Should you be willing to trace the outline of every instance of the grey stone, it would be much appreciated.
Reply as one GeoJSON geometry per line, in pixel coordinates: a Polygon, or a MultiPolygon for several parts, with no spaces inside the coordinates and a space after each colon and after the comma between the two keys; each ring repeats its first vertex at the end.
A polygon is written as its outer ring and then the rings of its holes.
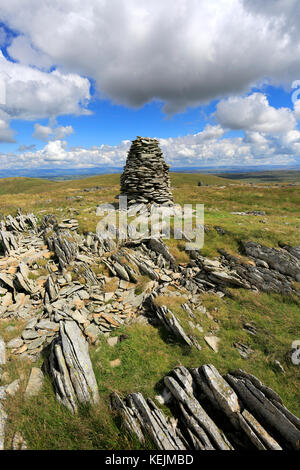
{"type": "Polygon", "coordinates": [[[32,350],[37,349],[41,346],[42,346],[46,339],[46,336],[42,336],[35,339],[27,344],[27,349],[31,351],[32,350]]]}
{"type": "Polygon", "coordinates": [[[60,401],[73,412],[77,412],[77,401],[84,403],[98,404],[99,400],[98,388],[88,351],[88,345],[76,322],[71,321],[60,322],[60,337],[52,342],[51,353],[49,359],[49,364],[50,372],[53,378],[57,394],[57,399],[60,401]]]}
{"type": "Polygon", "coordinates": [[[5,343],[2,337],[0,335],[0,366],[6,364],[6,348],[5,343]]]}
{"type": "Polygon", "coordinates": [[[44,380],[44,376],[42,371],[38,368],[32,368],[25,392],[25,397],[33,397],[38,395],[43,386],[44,380]]]}
{"type": "Polygon", "coordinates": [[[11,340],[7,343],[7,348],[12,349],[16,348],[20,348],[23,345],[24,341],[20,338],[15,338],[11,340]]]}
{"type": "Polygon", "coordinates": [[[220,338],[219,338],[215,336],[211,335],[212,336],[205,336],[204,339],[209,346],[213,349],[213,351],[217,353],[219,350],[219,346],[220,338]]]}
{"type": "Polygon", "coordinates": [[[7,395],[14,396],[16,394],[19,389],[20,385],[20,381],[21,380],[17,379],[11,383],[10,384],[6,386],[5,390],[7,395]]]}
{"type": "Polygon", "coordinates": [[[36,328],[42,330],[46,330],[55,332],[59,330],[59,326],[57,323],[53,322],[50,321],[46,319],[42,319],[36,324],[36,328]]]}
{"type": "Polygon", "coordinates": [[[33,340],[40,337],[39,333],[35,330],[24,330],[21,335],[24,340],[33,340]]]}
{"type": "Polygon", "coordinates": [[[116,345],[119,341],[119,337],[117,336],[113,337],[109,337],[107,340],[107,344],[108,342],[109,346],[113,347],[116,346],[116,345]]]}

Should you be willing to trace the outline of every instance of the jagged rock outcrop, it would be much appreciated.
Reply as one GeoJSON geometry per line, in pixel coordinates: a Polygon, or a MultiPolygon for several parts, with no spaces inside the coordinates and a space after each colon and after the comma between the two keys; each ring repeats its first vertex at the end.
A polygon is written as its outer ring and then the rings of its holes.
{"type": "Polygon", "coordinates": [[[123,401],[117,393],[113,393],[111,397],[112,408],[117,411],[122,416],[125,428],[129,433],[136,434],[141,443],[145,443],[146,436],[151,438],[158,450],[186,450],[186,444],[182,435],[177,427],[174,419],[167,418],[159,408],[155,405],[151,399],[145,400],[142,394],[138,393],[134,393],[130,395],[123,401]]]}
{"type": "Polygon", "coordinates": [[[161,410],[149,399],[145,400],[140,393],[131,394],[123,400],[116,394],[112,394],[112,406],[121,416],[126,429],[130,432],[135,434],[142,444],[149,437],[155,444],[159,450],[181,449],[206,450],[279,450],[300,449],[300,420],[288,410],[284,406],[280,397],[271,389],[262,384],[257,378],[240,370],[222,377],[213,365],[205,365],[199,368],[189,370],[182,366],[174,369],[164,379],[164,383],[171,396],[168,405],[173,414],[173,418],[167,418],[161,410]]]}
{"type": "Polygon", "coordinates": [[[201,350],[201,347],[195,337],[186,333],[183,328],[175,314],[169,309],[163,305],[160,306],[155,304],[154,298],[152,296],[151,301],[152,311],[153,311],[162,325],[177,338],[190,347],[195,346],[199,350],[201,350]]]}
{"type": "Polygon", "coordinates": [[[292,278],[296,281],[300,282],[300,247],[285,247],[277,249],[264,246],[254,242],[246,242],[242,244],[247,256],[252,258],[255,260],[263,260],[268,264],[269,268],[283,275],[288,276],[292,278]]]}
{"type": "Polygon", "coordinates": [[[74,261],[78,253],[78,244],[80,240],[80,237],[73,234],[66,230],[62,230],[54,233],[53,235],[49,235],[46,239],[49,249],[55,253],[58,259],[61,270],[69,265],[73,261],[74,261]]]}
{"type": "Polygon", "coordinates": [[[295,450],[300,450],[300,420],[284,407],[282,400],[274,391],[265,386],[255,377],[240,370],[232,374],[227,374],[226,379],[239,396],[244,406],[252,412],[256,419],[263,423],[270,431],[284,448],[295,450]]]}
{"type": "Polygon", "coordinates": [[[245,284],[260,291],[280,293],[284,295],[288,295],[297,293],[294,283],[298,277],[299,261],[289,253],[287,258],[282,250],[271,249],[252,242],[244,245],[247,249],[247,254],[251,260],[255,261],[255,265],[243,262],[238,258],[228,253],[224,250],[220,250],[222,257],[222,262],[225,267],[235,271],[245,284]]]}
{"type": "Polygon", "coordinates": [[[121,195],[126,195],[130,204],[143,203],[152,203],[173,205],[173,198],[170,187],[169,174],[169,166],[165,163],[161,149],[159,147],[159,142],[155,139],[137,137],[131,146],[124,171],[121,177],[121,195]]]}

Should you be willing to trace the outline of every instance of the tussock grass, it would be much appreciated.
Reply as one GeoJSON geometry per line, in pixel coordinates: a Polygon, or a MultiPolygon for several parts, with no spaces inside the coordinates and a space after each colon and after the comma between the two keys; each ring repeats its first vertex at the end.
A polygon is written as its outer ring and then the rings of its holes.
{"type": "MultiPolygon", "coordinates": [[[[190,348],[176,340],[163,327],[135,324],[117,330],[113,335],[127,334],[128,338],[111,348],[103,335],[98,346],[91,346],[90,351],[101,398],[100,405],[94,411],[83,407],[76,417],[61,406],[56,400],[50,379],[46,379],[44,387],[38,397],[25,401],[23,395],[32,365],[25,361],[15,360],[8,351],[8,362],[4,369],[8,383],[21,376],[21,386],[16,396],[7,400],[6,406],[9,417],[6,447],[10,448],[12,436],[16,431],[20,431],[26,439],[30,449],[130,449],[151,448],[150,442],[143,446],[124,432],[117,417],[112,414],[109,408],[109,395],[114,390],[122,395],[139,391],[152,398],[163,388],[162,379],[174,366],[197,367],[206,363],[213,363],[223,374],[240,367],[257,376],[281,395],[286,405],[291,411],[300,416],[300,384],[299,367],[288,362],[286,356],[294,340],[300,339],[300,300],[276,295],[258,294],[240,289],[232,289],[229,296],[221,299],[214,295],[203,295],[202,300],[210,315],[194,311],[196,318],[193,322],[203,326],[203,333],[192,328],[186,315],[180,306],[186,299],[175,296],[162,296],[155,300],[171,309],[187,332],[195,336],[203,349],[190,348]],[[246,360],[242,359],[232,344],[241,342],[251,347],[255,352],[246,360]],[[212,351],[204,340],[204,336],[212,333],[220,338],[219,353],[212,351]],[[244,322],[253,323],[257,326],[257,336],[251,336],[243,327],[244,322]],[[274,363],[278,359],[285,368],[285,375],[277,370],[274,363]],[[110,362],[120,358],[120,366],[112,368],[110,362]]],[[[199,203],[205,205],[205,225],[209,228],[201,254],[211,257],[219,256],[218,250],[222,248],[246,261],[239,249],[241,240],[252,240],[274,248],[280,243],[299,245],[300,220],[299,215],[300,197],[299,188],[282,184],[277,186],[259,185],[255,186],[210,175],[173,173],[171,179],[175,200],[178,204],[199,203]],[[266,211],[266,216],[238,216],[230,213],[260,210],[266,211]],[[223,236],[216,233],[215,226],[221,226],[227,232],[223,236]],[[204,186],[196,186],[201,179],[204,186]]],[[[119,175],[102,175],[80,180],[59,182],[25,178],[11,178],[0,181],[0,212],[5,215],[9,213],[15,214],[19,206],[24,212],[33,211],[41,218],[48,213],[56,214],[59,219],[66,217],[77,217],[82,232],[95,231],[99,219],[95,214],[96,206],[102,203],[114,203],[119,190],[119,175]],[[85,192],[83,188],[90,188],[100,186],[98,191],[85,192]],[[65,198],[76,196],[71,201],[65,198]]],[[[0,333],[6,341],[20,335],[26,323],[7,320],[0,320],[0,333]],[[7,331],[8,325],[17,327],[13,332],[7,331]]],[[[185,263],[189,260],[184,241],[170,240],[166,242],[178,263],[185,263]]],[[[136,287],[136,295],[141,292],[150,279],[142,275],[136,287]]],[[[99,264],[96,269],[98,274],[109,274],[103,264],[99,264]]],[[[115,284],[107,283],[105,290],[114,290],[115,284]]],[[[39,260],[40,270],[44,267],[43,260],[39,260]]],[[[41,366],[42,361],[33,366],[41,366]]]]}

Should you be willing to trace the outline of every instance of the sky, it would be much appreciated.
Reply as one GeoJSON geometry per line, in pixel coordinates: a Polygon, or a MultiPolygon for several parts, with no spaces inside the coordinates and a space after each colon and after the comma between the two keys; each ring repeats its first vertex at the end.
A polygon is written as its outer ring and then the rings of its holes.
{"type": "Polygon", "coordinates": [[[300,163],[300,3],[295,0],[128,0],[23,0],[0,0],[0,169],[123,167],[130,144],[137,135],[158,138],[166,159],[173,168],[227,168],[298,167],[300,163]]]}

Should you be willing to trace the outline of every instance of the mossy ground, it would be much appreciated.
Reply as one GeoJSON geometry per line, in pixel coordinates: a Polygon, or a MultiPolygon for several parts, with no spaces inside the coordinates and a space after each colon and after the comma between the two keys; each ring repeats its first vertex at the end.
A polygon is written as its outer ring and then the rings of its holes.
{"type": "MultiPolygon", "coordinates": [[[[141,445],[133,438],[126,435],[117,417],[112,414],[109,408],[109,395],[113,391],[123,394],[139,391],[153,398],[162,388],[161,380],[175,365],[194,367],[211,362],[223,373],[238,368],[242,368],[254,374],[279,393],[290,410],[300,417],[300,367],[286,362],[286,355],[293,341],[300,339],[300,299],[283,297],[279,295],[258,294],[240,289],[232,289],[229,296],[222,299],[208,294],[203,296],[203,303],[210,315],[210,319],[196,311],[197,321],[203,328],[203,333],[197,332],[197,339],[203,350],[191,349],[178,342],[162,328],[137,324],[115,331],[115,335],[127,334],[128,338],[111,348],[104,337],[97,346],[91,346],[90,350],[101,397],[100,406],[95,410],[81,409],[78,415],[74,416],[57,403],[50,380],[46,380],[44,388],[38,397],[24,401],[24,392],[32,364],[12,358],[8,352],[7,383],[21,376],[20,389],[15,397],[8,398],[5,404],[9,417],[6,441],[6,447],[10,448],[12,435],[19,430],[26,439],[30,449],[140,449],[141,445]],[[206,334],[214,331],[217,325],[220,329],[214,333],[220,338],[219,353],[212,351],[203,339],[206,334]],[[250,346],[254,352],[247,360],[242,359],[232,344],[242,342],[250,346]],[[257,336],[250,335],[243,327],[244,322],[255,323],[257,330],[257,336]],[[287,371],[283,375],[274,365],[274,359],[278,359],[287,371]],[[118,367],[112,367],[110,362],[118,358],[122,362],[118,367]]],[[[283,183],[277,186],[263,184],[254,186],[237,181],[233,182],[209,175],[190,174],[172,174],[171,178],[176,203],[197,203],[205,205],[205,224],[211,229],[205,237],[203,254],[210,257],[218,256],[218,249],[223,248],[238,256],[240,240],[253,240],[269,246],[278,246],[279,242],[299,246],[300,211],[300,189],[283,183]],[[231,212],[264,210],[267,216],[235,216],[231,212]],[[221,236],[213,229],[216,225],[224,227],[226,234],[221,236]],[[210,186],[197,187],[198,180],[210,186]]],[[[0,181],[0,210],[2,214],[15,213],[19,206],[25,211],[32,211],[41,217],[49,212],[61,217],[74,216],[79,220],[81,232],[95,231],[98,220],[94,210],[99,203],[114,202],[119,189],[119,175],[104,175],[81,180],[62,182],[12,178],[0,181]],[[90,188],[100,186],[100,190],[85,193],[83,188],[90,188]],[[66,196],[83,196],[83,199],[66,199],[66,196]]],[[[12,321],[0,321],[0,333],[6,341],[19,335],[25,325],[12,321]],[[7,326],[15,326],[16,330],[8,333],[7,326]]],[[[167,242],[178,262],[184,263],[188,260],[183,241],[171,240],[167,242]]],[[[180,299],[174,297],[162,300],[181,317],[183,324],[187,321],[180,308],[180,299]]],[[[141,289],[148,279],[141,279],[141,289]]]]}

